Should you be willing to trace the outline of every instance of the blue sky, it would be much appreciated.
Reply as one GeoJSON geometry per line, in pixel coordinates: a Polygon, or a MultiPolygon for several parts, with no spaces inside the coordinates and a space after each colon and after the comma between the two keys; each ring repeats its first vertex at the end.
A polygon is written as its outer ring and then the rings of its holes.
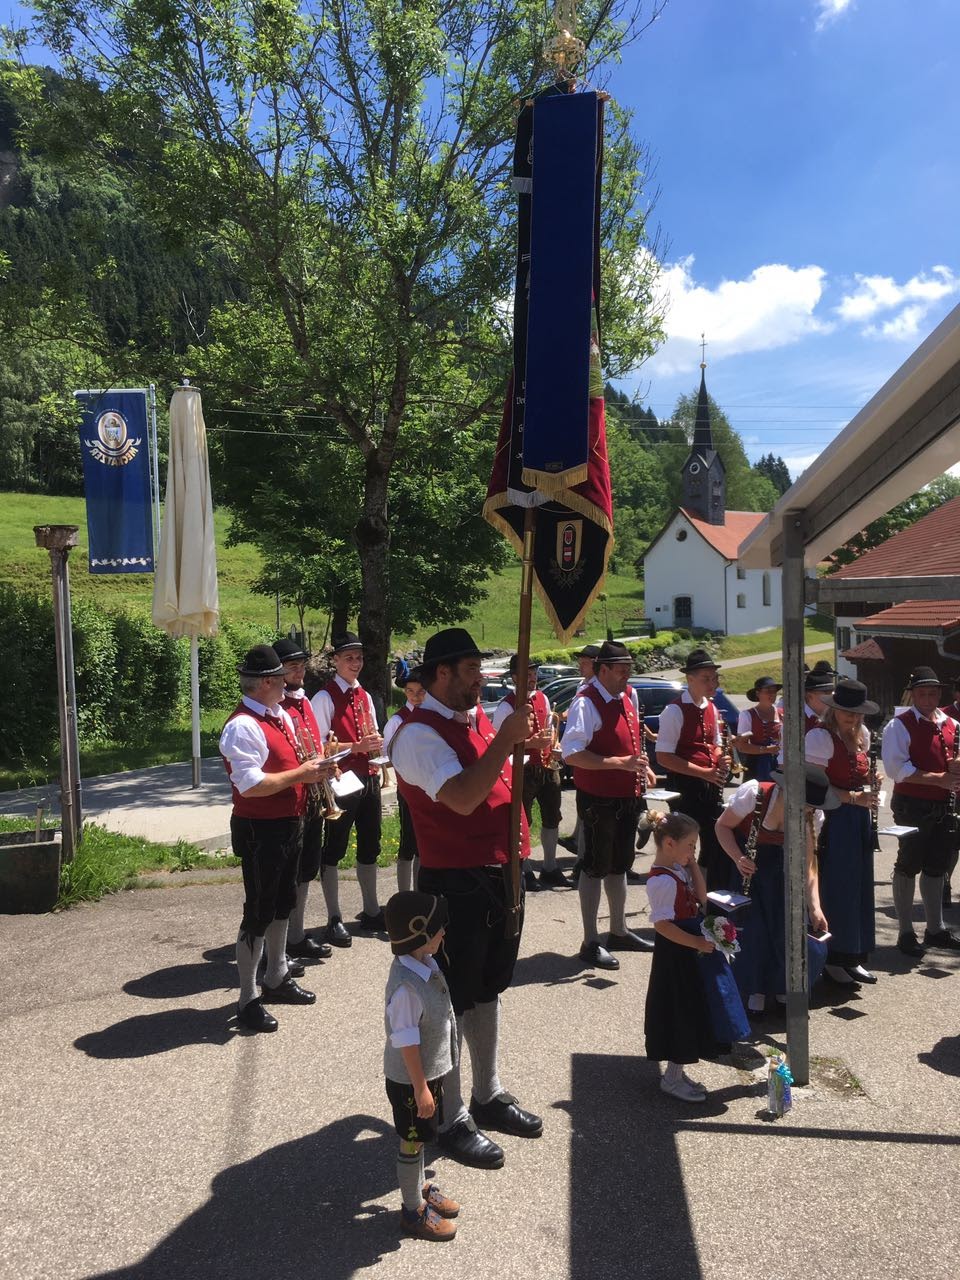
{"type": "Polygon", "coordinates": [[[958,162],[960,3],[945,0],[670,0],[660,18],[613,73],[609,88],[617,99],[635,110],[635,130],[653,152],[661,194],[654,215],[668,243],[663,278],[669,341],[626,385],[662,416],[698,382],[699,333],[706,331],[709,390],[743,435],[751,458],[771,450],[785,458],[794,473],[804,467],[960,299],[960,166],[958,162]]]}

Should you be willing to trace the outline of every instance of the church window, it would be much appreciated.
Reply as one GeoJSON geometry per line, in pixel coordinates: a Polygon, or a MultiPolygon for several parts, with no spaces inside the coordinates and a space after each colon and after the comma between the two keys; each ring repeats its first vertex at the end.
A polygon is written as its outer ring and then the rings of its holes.
{"type": "Polygon", "coordinates": [[[686,540],[687,536],[687,529],[679,529],[676,533],[676,539],[678,542],[682,542],[686,540]]]}
{"type": "Polygon", "coordinates": [[[746,608],[746,597],[744,593],[739,593],[737,596],[737,608],[746,608]]]}
{"type": "Polygon", "coordinates": [[[762,602],[764,607],[769,607],[771,603],[771,593],[770,576],[768,572],[764,572],[762,578],[762,602]]]}
{"type": "Polygon", "coordinates": [[[737,579],[742,581],[746,579],[746,569],[738,564],[736,573],[737,579]]]}

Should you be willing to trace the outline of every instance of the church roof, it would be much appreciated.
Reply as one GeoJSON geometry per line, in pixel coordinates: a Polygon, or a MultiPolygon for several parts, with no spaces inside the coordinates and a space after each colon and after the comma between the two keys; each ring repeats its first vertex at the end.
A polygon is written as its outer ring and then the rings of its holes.
{"type": "Polygon", "coordinates": [[[708,396],[705,381],[705,366],[701,363],[701,382],[699,390],[692,446],[692,452],[708,457],[715,452],[713,443],[708,396]]]}
{"type": "Polygon", "coordinates": [[[723,525],[712,524],[701,519],[685,508],[679,509],[701,536],[728,561],[735,561],[738,557],[740,544],[765,518],[765,512],[726,511],[723,525]]]}

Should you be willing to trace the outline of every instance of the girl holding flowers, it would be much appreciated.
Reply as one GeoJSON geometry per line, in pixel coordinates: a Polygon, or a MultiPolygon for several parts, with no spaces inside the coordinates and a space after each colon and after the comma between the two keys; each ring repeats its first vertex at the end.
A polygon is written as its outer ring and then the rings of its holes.
{"type": "Polygon", "coordinates": [[[699,825],[684,813],[659,814],[653,833],[657,853],[646,883],[651,921],[657,934],[647,995],[644,1026],[647,1058],[667,1063],[660,1086],[663,1091],[687,1103],[701,1103],[707,1096],[704,1086],[687,1076],[683,1068],[703,1058],[715,1058],[730,1049],[731,1042],[749,1036],[749,1024],[726,958],[736,949],[735,939],[725,936],[733,930],[711,922],[705,933],[702,911],[706,904],[706,886],[696,859],[699,825]]]}

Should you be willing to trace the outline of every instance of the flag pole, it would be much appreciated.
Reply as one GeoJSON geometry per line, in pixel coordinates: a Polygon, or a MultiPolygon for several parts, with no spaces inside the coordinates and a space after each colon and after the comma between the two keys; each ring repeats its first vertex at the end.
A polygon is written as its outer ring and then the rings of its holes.
{"type": "MultiPolygon", "coordinates": [[[[508,938],[517,937],[520,932],[521,863],[520,859],[525,745],[521,742],[515,745],[512,763],[512,783],[509,832],[509,859],[504,869],[506,900],[508,908],[505,933],[508,938]]],[[[530,505],[524,509],[523,543],[515,688],[519,690],[521,680],[526,686],[530,654],[533,589],[533,560],[537,507],[530,505]]],[[[517,710],[522,705],[518,696],[516,702],[517,710]]],[[[524,701],[529,704],[530,696],[528,692],[524,701]]]]}

